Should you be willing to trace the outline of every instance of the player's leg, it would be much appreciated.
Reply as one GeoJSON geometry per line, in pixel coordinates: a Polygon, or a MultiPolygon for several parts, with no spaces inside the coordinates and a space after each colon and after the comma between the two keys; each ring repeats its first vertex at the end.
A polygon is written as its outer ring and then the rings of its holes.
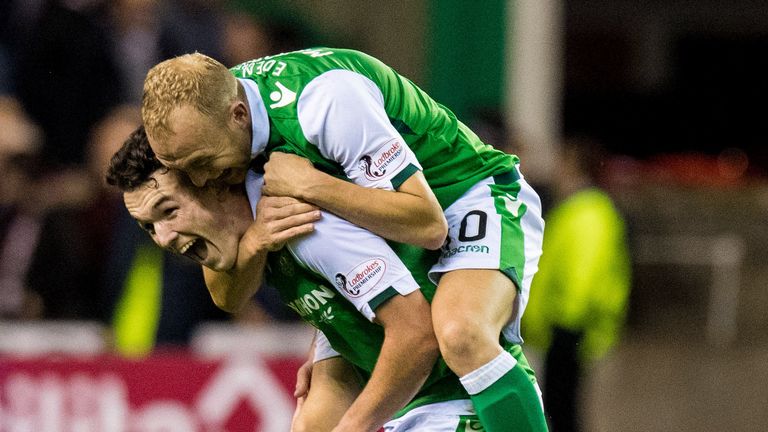
{"type": "Polygon", "coordinates": [[[470,395],[476,410],[486,430],[490,432],[507,431],[514,424],[514,431],[534,431],[547,430],[538,391],[524,369],[509,352],[505,351],[499,343],[499,335],[512,314],[516,289],[511,280],[497,270],[456,270],[445,274],[442,278],[433,302],[433,320],[442,354],[449,367],[460,376],[461,381],[470,395]]]}
{"type": "Polygon", "coordinates": [[[477,269],[479,270],[454,270],[443,275],[432,303],[434,325],[442,354],[450,368],[461,377],[475,370],[479,366],[487,363],[499,355],[503,350],[499,342],[499,334],[512,315],[516,294],[516,287],[507,277],[497,270],[477,269]]]}
{"type": "Polygon", "coordinates": [[[445,211],[449,226],[449,240],[438,263],[430,275],[441,275],[432,306],[433,320],[442,355],[452,370],[460,376],[486,429],[491,432],[508,430],[512,424],[515,430],[547,430],[538,392],[526,369],[500,345],[500,334],[507,341],[517,344],[522,342],[519,335],[520,317],[527,301],[528,289],[540,255],[543,226],[538,197],[523,180],[506,177],[482,181],[445,211]]]}

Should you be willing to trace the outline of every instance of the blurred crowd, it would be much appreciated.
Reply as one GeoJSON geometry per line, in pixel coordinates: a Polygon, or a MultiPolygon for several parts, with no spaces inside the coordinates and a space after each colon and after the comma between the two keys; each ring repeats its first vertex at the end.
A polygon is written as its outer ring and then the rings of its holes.
{"type": "MultiPolygon", "coordinates": [[[[231,320],[256,324],[297,319],[291,310],[281,304],[275,291],[266,286],[243,313],[233,316],[218,310],[210,299],[198,265],[160,250],[129,216],[118,192],[105,185],[104,174],[111,157],[139,124],[143,80],[150,67],[167,58],[198,50],[231,66],[250,59],[320,44],[330,45],[293,16],[278,13],[280,2],[233,0],[6,0],[0,4],[0,201],[0,320],[89,320],[103,323],[111,346],[124,355],[141,356],[160,348],[186,345],[200,322],[231,320]]],[[[597,158],[599,146],[588,140],[565,141],[557,161],[557,175],[537,187],[542,197],[548,232],[558,232],[545,240],[546,253],[533,287],[524,331],[531,335],[529,346],[544,356],[542,380],[549,409],[550,420],[557,430],[570,430],[567,425],[577,425],[579,379],[584,368],[616,343],[625,320],[630,278],[623,219],[599,185],[605,158],[597,158]],[[584,236],[584,227],[590,227],[591,235],[584,236]]],[[[526,151],[518,132],[508,128],[501,112],[493,109],[476,111],[467,122],[485,142],[516,154],[526,151]]]]}
{"type": "Polygon", "coordinates": [[[140,121],[140,103],[144,76],[151,66],[169,57],[198,50],[231,66],[246,60],[295,49],[315,42],[305,26],[270,12],[265,2],[186,0],[169,1],[135,0],[7,0],[0,2],[0,171],[4,177],[0,185],[0,320],[96,320],[104,323],[117,350],[127,354],[143,354],[156,347],[185,344],[198,322],[235,319],[253,322],[294,319],[290,312],[278,303],[274,293],[265,289],[251,309],[234,318],[216,309],[208,296],[199,266],[158,250],[127,214],[120,195],[107,186],[103,178],[109,159],[140,121]]]}
{"type": "MultiPolygon", "coordinates": [[[[185,344],[198,322],[236,319],[251,322],[295,319],[291,311],[281,305],[272,289],[262,290],[251,308],[234,318],[217,310],[209,298],[199,266],[159,250],[129,216],[118,193],[108,187],[102,178],[110,158],[141,120],[139,111],[144,75],[157,62],[184,53],[198,51],[218,59],[228,66],[266,55],[327,43],[314,34],[306,23],[266,1],[228,0],[114,0],[9,0],[0,5],[0,169],[5,177],[0,184],[0,320],[70,319],[102,321],[111,331],[111,340],[121,353],[143,354],[159,346],[185,344]]],[[[476,111],[468,123],[488,143],[517,154],[524,150],[497,110],[476,111]]],[[[594,186],[597,179],[560,167],[562,183],[581,186],[568,193],[558,190],[557,183],[537,186],[545,202],[545,212],[574,193],[594,186]]],[[[569,295],[556,286],[548,296],[566,305],[569,295]]],[[[541,335],[565,324],[537,321],[541,335]]],[[[542,261],[542,273],[553,274],[564,265],[549,269],[542,261]]],[[[593,146],[572,155],[596,155],[593,146]]],[[[624,301],[618,301],[617,314],[623,311],[624,301]]],[[[568,331],[582,332],[572,322],[568,331]]]]}

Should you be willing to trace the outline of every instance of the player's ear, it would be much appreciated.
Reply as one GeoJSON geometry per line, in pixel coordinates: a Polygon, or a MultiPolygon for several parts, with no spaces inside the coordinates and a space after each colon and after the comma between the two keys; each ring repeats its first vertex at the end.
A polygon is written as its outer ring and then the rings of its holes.
{"type": "Polygon", "coordinates": [[[231,121],[235,123],[240,128],[247,127],[250,117],[247,106],[245,102],[238,100],[234,100],[230,105],[229,109],[230,117],[231,121]]]}

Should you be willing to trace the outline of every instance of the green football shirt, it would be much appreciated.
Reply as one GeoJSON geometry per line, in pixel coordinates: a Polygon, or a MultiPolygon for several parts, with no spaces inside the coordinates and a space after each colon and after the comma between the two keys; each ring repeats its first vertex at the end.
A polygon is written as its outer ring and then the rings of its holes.
{"type": "MultiPolygon", "coordinates": [[[[289,241],[281,251],[269,253],[266,281],[278,291],[283,302],[291,308],[305,321],[322,331],[335,351],[355,366],[365,381],[370,377],[379,356],[384,338],[384,328],[373,322],[377,308],[393,296],[410,294],[419,289],[429,302],[434,296],[435,286],[430,283],[419,285],[414,276],[425,281],[428,265],[411,260],[415,265],[407,267],[381,237],[330,213],[326,213],[316,222],[314,233],[289,241]]],[[[465,399],[469,397],[456,376],[447,367],[441,358],[417,395],[399,414],[422,405],[450,400],[465,399]]],[[[253,212],[260,196],[261,179],[255,172],[248,172],[246,188],[253,212]]]]}
{"type": "Polygon", "coordinates": [[[265,131],[254,131],[253,153],[283,151],[306,157],[320,170],[363,186],[396,189],[418,169],[422,169],[426,179],[444,209],[481,179],[513,170],[519,159],[485,144],[448,109],[435,101],[415,84],[375,58],[357,51],[332,48],[314,48],[251,60],[234,67],[230,71],[244,84],[253,116],[267,117],[254,119],[254,125],[269,125],[268,137],[256,138],[265,131]]]}

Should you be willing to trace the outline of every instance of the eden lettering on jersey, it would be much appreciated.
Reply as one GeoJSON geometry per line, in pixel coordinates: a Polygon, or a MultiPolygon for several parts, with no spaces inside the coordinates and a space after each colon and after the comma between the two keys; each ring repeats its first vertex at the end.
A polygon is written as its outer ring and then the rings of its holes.
{"type": "MultiPolygon", "coordinates": [[[[287,63],[276,59],[292,52],[287,52],[270,56],[266,56],[245,62],[235,67],[236,69],[240,69],[244,75],[266,75],[270,73],[274,76],[280,76],[288,65],[287,63]]],[[[307,49],[298,51],[313,58],[321,57],[333,54],[334,51],[317,49],[307,49]]]]}
{"type": "Polygon", "coordinates": [[[244,75],[266,75],[271,71],[273,76],[280,76],[285,69],[287,65],[284,61],[277,61],[271,58],[262,58],[260,59],[252,60],[244,63],[238,66],[244,75]]]}

